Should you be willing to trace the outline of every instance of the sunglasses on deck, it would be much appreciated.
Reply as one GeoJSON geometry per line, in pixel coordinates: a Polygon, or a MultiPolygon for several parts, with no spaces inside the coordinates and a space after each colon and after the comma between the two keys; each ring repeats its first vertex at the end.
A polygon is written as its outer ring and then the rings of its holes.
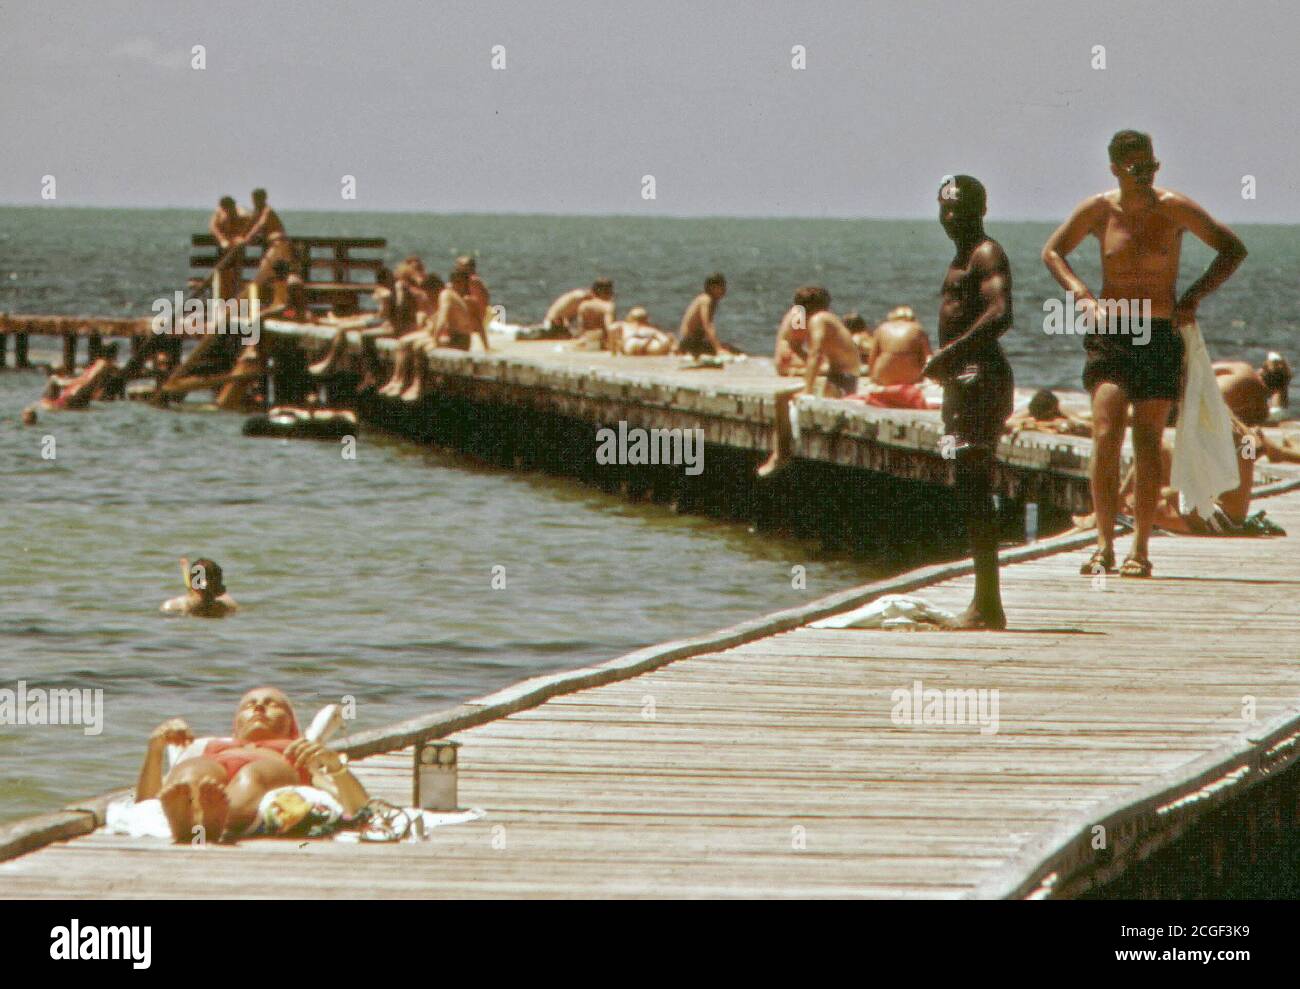
{"type": "Polygon", "coordinates": [[[1153,174],[1160,168],[1160,163],[1157,159],[1147,162],[1135,162],[1121,167],[1124,172],[1134,177],[1153,174]]]}

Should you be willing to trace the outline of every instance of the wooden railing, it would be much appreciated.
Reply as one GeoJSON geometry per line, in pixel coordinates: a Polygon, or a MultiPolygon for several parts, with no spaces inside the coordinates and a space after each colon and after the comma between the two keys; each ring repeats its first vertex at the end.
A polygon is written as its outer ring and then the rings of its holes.
{"type": "MultiPolygon", "coordinates": [[[[362,304],[374,287],[375,272],[385,265],[382,256],[355,257],[353,251],[382,252],[386,245],[385,238],[298,236],[288,238],[293,248],[291,272],[301,277],[306,285],[308,302],[313,308],[326,309],[348,295],[355,295],[362,304]]],[[[190,266],[197,272],[188,280],[191,287],[200,286],[221,255],[215,238],[209,233],[192,235],[192,247],[210,249],[205,253],[191,253],[190,266]]],[[[261,263],[263,245],[250,243],[244,249],[241,267],[241,282],[245,283],[253,277],[261,263]]]]}

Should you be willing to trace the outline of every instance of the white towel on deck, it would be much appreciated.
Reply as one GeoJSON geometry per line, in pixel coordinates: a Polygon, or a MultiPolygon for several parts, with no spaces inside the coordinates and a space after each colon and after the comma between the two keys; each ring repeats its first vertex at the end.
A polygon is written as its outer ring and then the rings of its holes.
{"type": "Polygon", "coordinates": [[[1202,519],[1213,517],[1216,497],[1223,492],[1236,488],[1240,482],[1230,413],[1219,389],[1199,327],[1195,322],[1181,326],[1185,355],[1185,384],[1177,422],[1170,484],[1179,491],[1180,510],[1185,513],[1195,510],[1202,519]]]}
{"type": "Polygon", "coordinates": [[[812,628],[915,628],[925,623],[943,626],[951,624],[955,618],[952,613],[932,605],[923,599],[906,595],[884,595],[856,609],[811,623],[812,628]]]}

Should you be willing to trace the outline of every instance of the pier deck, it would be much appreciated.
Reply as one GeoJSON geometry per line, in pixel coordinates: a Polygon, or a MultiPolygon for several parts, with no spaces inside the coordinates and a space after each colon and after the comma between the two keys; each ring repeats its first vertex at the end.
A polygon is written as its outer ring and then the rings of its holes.
{"type": "MultiPolygon", "coordinates": [[[[1300,749],[1300,670],[1294,646],[1300,611],[1294,537],[1257,540],[1156,537],[1151,548],[1158,576],[1149,582],[1107,578],[1103,587],[1076,572],[1083,555],[1077,535],[1016,551],[1002,578],[1012,629],[1002,633],[816,630],[802,624],[890,589],[913,592],[950,609],[963,605],[972,588],[967,564],[937,566],[686,644],[645,651],[597,669],[534,680],[442,715],[352,741],[356,753],[403,745],[414,733],[459,739],[461,805],[483,808],[484,819],[435,831],[427,843],[395,846],[256,841],[204,850],[96,834],[54,844],[0,865],[0,893],[6,896],[121,897],[737,896],[922,897],[1074,895],[1181,833],[1194,822],[1281,773],[1300,749]],[[971,725],[905,725],[891,721],[892,694],[920,680],[925,688],[999,691],[999,731],[987,735],[971,725]],[[1095,851],[1095,825],[1106,827],[1106,848],[1095,851]]],[[[373,793],[401,803],[409,799],[411,754],[404,749],[355,762],[373,793]]],[[[1292,534],[1300,530],[1300,492],[1261,503],[1292,534]]],[[[1276,808],[1250,814],[1251,834],[1280,814],[1276,808]]]]}

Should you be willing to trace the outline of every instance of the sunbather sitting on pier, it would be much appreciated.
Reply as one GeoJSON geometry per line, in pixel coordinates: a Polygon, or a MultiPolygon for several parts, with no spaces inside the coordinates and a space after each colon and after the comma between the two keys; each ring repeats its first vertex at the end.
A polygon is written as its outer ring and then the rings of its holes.
{"type": "Polygon", "coordinates": [[[635,356],[643,355],[652,356],[671,354],[676,348],[676,339],[672,335],[651,323],[646,308],[636,305],[626,315],[623,320],[617,321],[613,327],[613,339],[611,349],[619,353],[635,356]]]}
{"type": "MultiPolygon", "coordinates": [[[[795,293],[793,306],[789,313],[791,330],[800,322],[806,319],[806,358],[804,362],[804,394],[815,394],[815,382],[824,365],[826,376],[824,397],[844,397],[856,393],[860,371],[857,346],[847,328],[837,316],[829,310],[830,298],[828,291],[822,286],[803,286],[795,293]]],[[[797,393],[788,391],[776,396],[776,414],[775,447],[771,455],[757,470],[759,478],[769,477],[784,466],[792,454],[791,437],[786,425],[791,400],[797,393]]]]}
{"type": "Polygon", "coordinates": [[[237,611],[238,605],[225,588],[222,568],[212,560],[205,558],[196,559],[192,565],[187,559],[181,558],[181,567],[187,593],[164,602],[160,608],[162,613],[201,617],[221,618],[237,611]]]}
{"type": "Polygon", "coordinates": [[[717,308],[727,291],[727,283],[724,275],[718,271],[706,277],[702,292],[691,301],[682,318],[679,328],[679,351],[694,357],[724,353],[739,354],[740,350],[722,342],[718,336],[715,323],[717,308]]]}
{"type": "Polygon", "coordinates": [[[900,306],[890,311],[885,320],[877,326],[873,334],[873,349],[869,372],[872,382],[882,386],[915,384],[922,381],[922,372],[932,353],[927,334],[909,306],[900,306]]]}
{"type": "MultiPolygon", "coordinates": [[[[468,273],[461,271],[452,273],[452,283],[436,289],[438,304],[435,314],[418,329],[399,338],[399,345],[391,378],[379,391],[384,395],[414,402],[421,398],[428,369],[426,347],[435,346],[469,351],[474,334],[480,335],[487,350],[486,327],[476,324],[465,300],[468,289],[468,273]]],[[[436,274],[430,273],[426,278],[426,290],[432,293],[441,282],[436,274]]]]}
{"type": "Polygon", "coordinates": [[[595,350],[611,349],[612,329],[615,319],[614,284],[609,278],[599,278],[592,285],[591,296],[580,303],[576,312],[577,338],[574,349],[595,350]]]}
{"type": "Polygon", "coordinates": [[[476,258],[469,255],[462,255],[456,259],[453,272],[465,271],[468,281],[468,291],[464,298],[472,315],[485,328],[489,321],[490,294],[485,283],[477,272],[476,258]]]}
{"type": "Polygon", "coordinates": [[[1011,416],[1006,422],[1006,430],[1014,434],[1025,430],[1086,437],[1091,435],[1091,424],[1078,416],[1063,411],[1055,394],[1048,389],[1040,389],[1031,398],[1026,409],[1011,416]]]}
{"type": "Polygon", "coordinates": [[[211,841],[229,841],[245,836],[258,821],[259,806],[268,792],[285,786],[312,785],[335,796],[347,814],[355,814],[369,801],[366,791],[334,751],[302,737],[292,705],[283,691],[270,687],[258,687],[244,694],[235,713],[232,737],[209,739],[197,753],[184,752],[180,761],[164,776],[163,763],[168,745],[194,746],[195,738],[185,721],[176,717],[163,722],[151,733],[136,787],[136,801],[158,798],[176,843],[190,843],[198,836],[211,841]]]}
{"type": "MultiPolygon", "coordinates": [[[[350,331],[358,332],[362,336],[364,354],[373,353],[373,349],[365,346],[367,339],[394,335],[395,329],[394,312],[394,281],[392,272],[382,266],[375,272],[375,287],[370,294],[377,311],[375,318],[380,324],[358,329],[353,320],[346,320],[348,324],[338,330],[324,356],[309,366],[308,371],[315,376],[328,376],[338,372],[347,350],[347,336],[350,331]]],[[[403,302],[408,310],[412,309],[406,287],[403,282],[403,302]]]]}
{"type": "Polygon", "coordinates": [[[573,335],[572,330],[579,307],[583,302],[594,297],[594,290],[587,288],[576,288],[568,291],[559,296],[550,304],[541,324],[546,332],[544,338],[551,339],[555,338],[566,339],[573,335]]]}
{"type": "Polygon", "coordinates": [[[1289,363],[1279,354],[1271,353],[1258,370],[1246,362],[1223,361],[1214,363],[1213,367],[1221,393],[1231,412],[1246,425],[1259,426],[1270,422],[1276,410],[1287,409],[1289,387],[1292,375],[1289,363]]]}

